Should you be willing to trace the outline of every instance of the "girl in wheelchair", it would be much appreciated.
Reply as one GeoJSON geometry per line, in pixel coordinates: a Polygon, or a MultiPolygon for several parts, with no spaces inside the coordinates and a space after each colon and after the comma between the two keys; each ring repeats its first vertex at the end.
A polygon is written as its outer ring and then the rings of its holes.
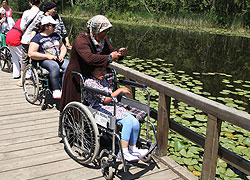
{"type": "Polygon", "coordinates": [[[56,33],[54,33],[55,27],[58,22],[54,20],[51,16],[46,16],[42,18],[41,22],[40,33],[36,34],[31,40],[28,53],[29,57],[33,60],[39,60],[41,66],[49,71],[49,76],[52,89],[53,93],[52,94],[54,99],[60,99],[61,97],[61,89],[59,81],[60,75],[60,69],[62,69],[64,74],[68,65],[69,61],[65,59],[64,58],[67,52],[67,50],[65,46],[62,41],[62,38],[56,33]]]}
{"type": "MultiPolygon", "coordinates": [[[[124,156],[127,161],[138,161],[140,156],[144,156],[148,153],[148,149],[138,149],[136,146],[137,139],[139,134],[140,126],[138,119],[136,119],[130,111],[125,108],[122,103],[118,103],[116,107],[116,115],[117,123],[120,123],[122,125],[121,138],[121,144],[124,156]]],[[[121,94],[130,94],[130,90],[127,87],[119,88],[113,92],[111,86],[110,82],[105,78],[106,71],[106,67],[92,67],[90,70],[89,77],[85,79],[84,85],[107,92],[111,93],[112,97],[116,97],[121,94]]],[[[112,115],[114,108],[111,97],[106,97],[99,94],[95,94],[88,91],[84,91],[83,95],[85,99],[90,106],[91,107],[109,115],[112,115]]],[[[118,158],[121,157],[120,151],[118,154],[118,158]]]]}

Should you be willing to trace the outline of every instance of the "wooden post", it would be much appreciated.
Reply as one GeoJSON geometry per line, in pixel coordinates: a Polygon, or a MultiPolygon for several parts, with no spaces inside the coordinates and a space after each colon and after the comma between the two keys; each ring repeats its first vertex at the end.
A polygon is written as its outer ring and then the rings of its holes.
{"type": "Polygon", "coordinates": [[[158,110],[158,114],[157,135],[159,146],[161,151],[161,155],[164,156],[167,154],[168,142],[169,124],[170,112],[171,98],[162,93],[159,94],[158,110]]]}
{"type": "Polygon", "coordinates": [[[221,126],[222,121],[211,115],[208,115],[207,127],[205,144],[203,160],[202,169],[202,174],[201,179],[204,180],[215,180],[217,162],[218,152],[219,142],[219,138],[220,134],[221,126]]]}

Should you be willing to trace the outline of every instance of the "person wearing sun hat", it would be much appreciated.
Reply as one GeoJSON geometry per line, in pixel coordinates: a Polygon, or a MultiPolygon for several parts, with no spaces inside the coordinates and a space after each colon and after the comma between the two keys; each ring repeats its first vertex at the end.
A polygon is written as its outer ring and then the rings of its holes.
{"type": "MultiPolygon", "coordinates": [[[[54,20],[58,22],[57,26],[56,24],[55,32],[59,34],[63,38],[63,42],[64,42],[67,48],[71,48],[71,47],[68,36],[66,28],[61,18],[56,12],[56,8],[57,4],[51,1],[44,3],[43,8],[44,14],[40,15],[37,19],[35,23],[36,24],[38,24],[44,16],[52,16],[54,20]]],[[[34,32],[38,30],[38,28],[34,28],[33,31],[33,37],[36,33],[34,32]]]]}
{"type": "Polygon", "coordinates": [[[61,92],[59,80],[60,76],[60,69],[62,69],[64,73],[65,72],[68,65],[68,60],[64,59],[64,58],[66,54],[67,50],[64,44],[63,44],[61,36],[54,32],[55,28],[55,26],[59,23],[50,16],[44,16],[41,20],[41,25],[39,31],[40,33],[36,34],[31,40],[31,41],[28,53],[29,57],[33,60],[38,60],[41,66],[49,71],[49,77],[52,90],[52,94],[54,99],[60,99],[61,97],[61,92]]]}

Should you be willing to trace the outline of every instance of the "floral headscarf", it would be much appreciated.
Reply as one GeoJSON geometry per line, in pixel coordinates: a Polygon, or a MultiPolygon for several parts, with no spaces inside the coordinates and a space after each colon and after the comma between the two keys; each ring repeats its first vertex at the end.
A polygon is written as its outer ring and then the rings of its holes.
{"type": "Polygon", "coordinates": [[[110,22],[105,16],[101,15],[97,15],[93,17],[87,22],[87,27],[89,30],[90,35],[91,39],[94,44],[94,45],[98,46],[96,45],[103,46],[97,42],[96,37],[97,34],[107,29],[112,27],[112,24],[110,22]]]}

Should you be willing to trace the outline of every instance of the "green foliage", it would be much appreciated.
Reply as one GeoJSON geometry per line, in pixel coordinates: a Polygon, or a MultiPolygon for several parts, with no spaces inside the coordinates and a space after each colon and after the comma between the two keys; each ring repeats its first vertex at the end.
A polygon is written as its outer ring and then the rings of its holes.
{"type": "MultiPolygon", "coordinates": [[[[102,14],[107,15],[113,17],[122,17],[126,16],[128,19],[131,15],[131,13],[134,15],[140,13],[144,14],[148,14],[154,18],[159,20],[164,17],[176,15],[184,19],[191,15],[192,16],[196,14],[199,16],[206,14],[211,15],[210,21],[214,21],[214,23],[224,27],[231,27],[233,23],[236,26],[235,16],[242,21],[241,25],[245,27],[249,27],[250,23],[250,19],[248,18],[250,14],[250,0],[227,0],[229,1],[221,0],[188,0],[190,1],[182,0],[122,0],[118,1],[114,0],[75,0],[75,5],[81,7],[84,11],[96,14],[102,14]]],[[[69,5],[69,1],[65,1],[69,5]]]]}
{"type": "MultiPolygon", "coordinates": [[[[194,21],[199,21],[199,19],[192,19],[196,17],[202,18],[205,17],[205,21],[211,22],[218,25],[223,27],[230,28],[236,26],[241,26],[245,28],[249,28],[250,24],[250,0],[187,0],[122,0],[116,1],[118,0],[54,0],[55,3],[57,3],[58,11],[61,12],[70,11],[74,15],[79,15],[85,12],[89,14],[101,14],[106,15],[113,18],[126,18],[129,20],[134,20],[136,15],[143,17],[148,16],[159,21],[165,19],[169,17],[175,17],[177,22],[179,18],[189,21],[196,20],[194,21]],[[206,18],[209,17],[209,20],[206,18]]],[[[22,3],[18,3],[18,0],[9,0],[9,6],[16,11],[23,11],[29,8],[29,0],[23,0],[22,3]]],[[[43,0],[43,3],[50,0],[43,0]]]]}

